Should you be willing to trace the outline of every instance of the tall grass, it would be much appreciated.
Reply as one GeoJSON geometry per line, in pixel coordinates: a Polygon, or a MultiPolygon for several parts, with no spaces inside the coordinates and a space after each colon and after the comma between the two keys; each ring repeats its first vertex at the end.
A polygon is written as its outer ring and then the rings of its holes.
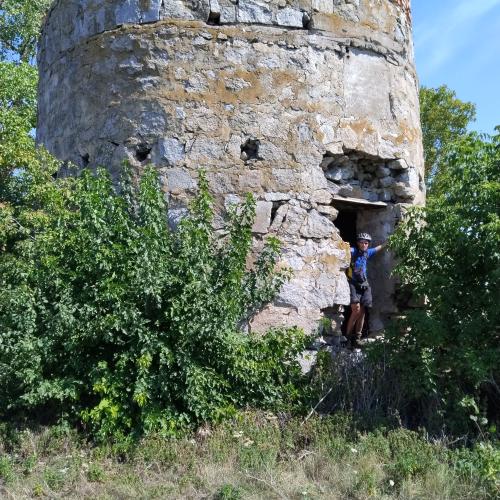
{"type": "Polygon", "coordinates": [[[295,499],[318,498],[419,498],[482,499],[493,498],[499,493],[498,466],[500,451],[489,444],[473,450],[451,449],[445,441],[430,441],[424,436],[401,428],[385,429],[365,433],[351,417],[341,414],[322,418],[315,416],[306,421],[279,415],[252,412],[241,414],[233,420],[217,426],[200,428],[197,433],[176,440],[150,436],[137,443],[127,442],[93,446],[68,429],[56,427],[33,430],[13,430],[3,427],[0,448],[0,496],[8,498],[208,498],[219,499],[286,498],[295,499]]]}

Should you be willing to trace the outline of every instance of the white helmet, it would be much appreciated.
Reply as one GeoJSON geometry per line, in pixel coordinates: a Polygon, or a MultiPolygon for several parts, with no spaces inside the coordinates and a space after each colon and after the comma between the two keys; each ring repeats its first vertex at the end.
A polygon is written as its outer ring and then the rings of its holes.
{"type": "Polygon", "coordinates": [[[371,235],[367,233],[362,232],[357,235],[357,240],[365,240],[371,243],[372,239],[371,235]]]}

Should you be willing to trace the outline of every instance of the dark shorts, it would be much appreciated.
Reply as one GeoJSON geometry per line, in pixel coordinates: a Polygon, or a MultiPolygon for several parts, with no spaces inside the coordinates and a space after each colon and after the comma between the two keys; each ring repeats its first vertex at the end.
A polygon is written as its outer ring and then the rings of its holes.
{"type": "Polygon", "coordinates": [[[367,288],[363,289],[349,282],[350,290],[350,303],[353,304],[359,303],[366,307],[372,307],[372,297],[371,288],[369,285],[367,288]]]}

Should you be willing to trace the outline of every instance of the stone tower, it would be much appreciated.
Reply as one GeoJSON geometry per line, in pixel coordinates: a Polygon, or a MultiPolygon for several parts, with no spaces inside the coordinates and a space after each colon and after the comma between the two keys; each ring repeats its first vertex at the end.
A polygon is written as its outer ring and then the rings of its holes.
{"type": "MultiPolygon", "coordinates": [[[[283,259],[294,272],[292,280],[283,288],[277,300],[257,317],[251,327],[258,329],[273,324],[298,325],[313,331],[322,315],[334,315],[350,299],[344,271],[349,262],[348,242],[352,242],[356,231],[369,231],[377,244],[390,235],[405,206],[424,201],[423,165],[418,103],[418,84],[414,68],[409,0],[56,0],[47,18],[40,43],[39,58],[40,77],[38,141],[59,158],[82,167],[104,165],[116,176],[127,158],[138,174],[150,162],[157,168],[170,206],[172,223],[185,213],[187,202],[196,190],[199,168],[205,169],[220,212],[250,190],[257,200],[257,217],[254,227],[256,247],[269,234],[277,234],[285,246],[283,259]]],[[[375,257],[370,276],[376,298],[370,321],[371,330],[379,330],[388,316],[397,312],[391,271],[393,257],[387,251],[375,257]]]]}

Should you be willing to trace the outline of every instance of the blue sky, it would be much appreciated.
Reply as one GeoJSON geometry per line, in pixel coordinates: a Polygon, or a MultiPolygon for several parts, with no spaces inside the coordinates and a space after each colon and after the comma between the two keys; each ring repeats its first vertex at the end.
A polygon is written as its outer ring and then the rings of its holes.
{"type": "Polygon", "coordinates": [[[493,133],[493,128],[500,123],[500,0],[412,0],[413,24],[416,63],[421,85],[436,87],[443,84],[456,91],[458,98],[475,103],[477,107],[477,119],[471,128],[481,132],[493,133]]]}

